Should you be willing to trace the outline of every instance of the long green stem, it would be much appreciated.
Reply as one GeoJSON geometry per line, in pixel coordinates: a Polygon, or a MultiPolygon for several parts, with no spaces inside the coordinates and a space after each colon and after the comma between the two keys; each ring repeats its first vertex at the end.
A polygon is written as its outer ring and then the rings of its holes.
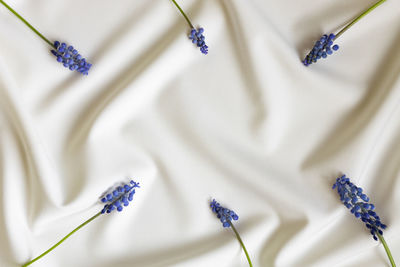
{"type": "Polygon", "coordinates": [[[177,3],[175,0],[171,0],[179,10],[184,17],[191,28],[194,28],[193,24],[191,22],[187,16],[181,8],[177,3]]]}
{"type": "Polygon", "coordinates": [[[337,33],[335,39],[336,39],[341,35],[353,25],[357,22],[362,18],[372,11],[377,7],[387,0],[381,0],[377,2],[362,13],[347,25],[340,31],[337,33]]]}
{"type": "Polygon", "coordinates": [[[101,211],[93,216],[77,227],[63,238],[58,242],[40,255],[32,260],[21,266],[24,267],[28,266],[41,258],[50,252],[58,246],[63,242],[69,237],[80,229],[84,226],[89,223],[95,219],[100,215],[101,215],[101,211]]]}
{"type": "Polygon", "coordinates": [[[249,255],[247,250],[239,234],[232,223],[230,222],[229,222],[231,227],[235,234],[238,240],[244,251],[250,267],[252,267],[253,266],[249,255]]]}
{"type": "Polygon", "coordinates": [[[36,29],[20,15],[12,8],[2,0],[0,0],[0,4],[1,3],[11,12],[17,17],[25,24],[34,32],[41,38],[46,42],[52,47],[54,47],[53,43],[51,42],[45,37],[36,29]]]}
{"type": "Polygon", "coordinates": [[[383,245],[388,257],[392,267],[396,267],[396,265],[394,261],[393,257],[389,248],[385,240],[381,234],[377,233],[378,237],[382,244],[383,245]]]}

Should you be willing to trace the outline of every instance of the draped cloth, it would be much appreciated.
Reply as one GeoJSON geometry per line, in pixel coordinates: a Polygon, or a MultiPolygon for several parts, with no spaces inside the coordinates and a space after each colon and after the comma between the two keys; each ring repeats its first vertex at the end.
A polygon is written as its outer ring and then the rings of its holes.
{"type": "Polygon", "coordinates": [[[102,215],[32,266],[56,267],[71,266],[85,267],[134,266],[146,267],[177,266],[248,266],[244,254],[232,231],[223,227],[208,206],[213,198],[239,215],[235,225],[246,245],[255,266],[305,267],[312,266],[388,266],[386,255],[380,243],[373,240],[366,227],[346,210],[331,187],[338,175],[345,173],[368,194],[382,220],[388,227],[384,234],[396,260],[400,264],[400,180],[400,1],[387,1],[337,39],[340,50],[307,68],[300,62],[323,34],[339,31],[348,22],[375,2],[371,0],[310,1],[216,0],[192,0],[178,1],[196,26],[203,26],[209,53],[204,56],[187,38],[190,28],[172,2],[143,0],[95,1],[14,0],[8,2],[51,41],[58,40],[73,45],[93,65],[88,76],[69,71],[56,61],[48,46],[1,5],[0,14],[0,266],[18,266],[39,255],[81,223],[102,209],[99,198],[106,189],[130,178],[140,183],[132,202],[123,212],[102,215]]]}

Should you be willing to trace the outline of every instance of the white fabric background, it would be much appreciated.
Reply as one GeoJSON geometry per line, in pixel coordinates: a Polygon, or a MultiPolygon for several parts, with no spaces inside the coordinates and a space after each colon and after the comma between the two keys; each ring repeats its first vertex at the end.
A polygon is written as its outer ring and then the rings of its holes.
{"type": "Polygon", "coordinates": [[[375,1],[369,0],[291,0],[268,1],[258,0],[179,0],[194,24],[203,26],[210,51],[206,57],[187,40],[188,26],[171,1],[42,0],[7,1],[50,39],[64,41],[75,46],[94,66],[87,77],[65,70],[49,52],[48,46],[0,5],[0,266],[17,266],[40,254],[78,225],[102,208],[96,201],[102,192],[115,183],[131,177],[142,184],[133,202],[124,212],[100,217],[74,235],[58,248],[32,266],[247,266],[244,254],[231,230],[223,228],[207,205],[212,197],[239,214],[240,219],[236,224],[256,266],[389,266],[383,247],[372,239],[364,225],[347,211],[330,186],[342,171],[366,191],[388,228],[384,234],[396,260],[400,264],[400,166],[400,1],[389,0],[338,39],[341,49],[328,59],[306,68],[299,62],[321,34],[337,31],[356,15],[375,1]]]}

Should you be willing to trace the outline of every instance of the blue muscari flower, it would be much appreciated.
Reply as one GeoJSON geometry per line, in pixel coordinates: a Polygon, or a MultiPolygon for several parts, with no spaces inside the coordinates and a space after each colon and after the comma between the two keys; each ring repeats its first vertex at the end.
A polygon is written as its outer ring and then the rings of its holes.
{"type": "Polygon", "coordinates": [[[333,51],[337,51],[339,48],[338,44],[333,45],[333,43],[335,39],[335,34],[332,33],[328,35],[324,34],[315,44],[313,48],[303,61],[302,61],[305,66],[307,66],[313,63],[316,63],[319,59],[323,58],[327,58],[327,56],[333,54],[333,51]]]}
{"type": "Polygon", "coordinates": [[[135,188],[139,187],[139,183],[137,183],[132,180],[129,183],[123,184],[110,192],[105,194],[101,199],[102,203],[107,203],[102,210],[97,213],[88,219],[73,230],[58,242],[47,250],[35,258],[26,263],[21,266],[25,267],[30,265],[38,260],[53,250],[81,228],[97,218],[106,212],[110,214],[113,210],[122,211],[123,208],[122,205],[127,206],[129,205],[129,202],[133,200],[133,196],[135,193],[135,188]]]}
{"type": "Polygon", "coordinates": [[[369,230],[375,240],[378,240],[376,234],[383,235],[383,231],[387,226],[381,222],[380,218],[374,210],[375,206],[369,202],[368,195],[364,194],[362,189],[354,185],[351,180],[344,175],[337,179],[332,188],[334,189],[337,188],[337,191],[343,204],[353,213],[355,217],[361,219],[369,230]]]}
{"type": "Polygon", "coordinates": [[[2,0],[0,0],[0,4],[4,5],[7,9],[11,12],[27,26],[36,34],[54,49],[50,51],[56,56],[57,61],[61,63],[72,71],[75,70],[85,75],[88,75],[88,72],[92,64],[88,63],[83,57],[77,53],[79,52],[72,47],[73,46],[68,46],[64,43],[60,44],[60,42],[55,40],[54,44],[36,29],[16,11],[2,0]]]}
{"type": "Polygon", "coordinates": [[[225,227],[231,227],[244,251],[250,267],[254,266],[253,265],[249,254],[242,239],[239,234],[239,233],[236,229],[232,223],[232,220],[238,220],[239,218],[237,214],[233,211],[224,207],[223,207],[214,199],[210,202],[210,206],[212,210],[217,216],[220,220],[224,228],[225,227]]]}
{"type": "Polygon", "coordinates": [[[132,180],[129,183],[118,186],[118,187],[110,192],[106,193],[100,200],[104,203],[109,203],[104,206],[104,207],[101,212],[102,214],[106,213],[110,213],[114,210],[117,210],[119,212],[123,210],[123,206],[128,206],[129,204],[133,199],[133,197],[135,193],[135,188],[140,188],[139,183],[137,183],[132,180]]]}
{"type": "Polygon", "coordinates": [[[354,25],[358,21],[384,2],[387,0],[380,0],[374,4],[367,9],[349,23],[336,34],[336,35],[332,33],[328,35],[323,35],[315,44],[313,48],[310,52],[302,62],[306,66],[311,65],[309,64],[316,63],[320,58],[325,58],[330,55],[335,51],[339,49],[338,45],[332,43],[340,36],[354,25]]]}
{"type": "Polygon", "coordinates": [[[92,64],[88,63],[85,58],[83,58],[73,46],[69,46],[65,43],[60,43],[59,41],[55,41],[54,46],[55,50],[51,50],[52,54],[55,56],[57,61],[63,64],[64,67],[68,68],[72,71],[74,71],[75,70],[84,75],[88,75],[88,73],[92,65],[92,64]]]}
{"type": "Polygon", "coordinates": [[[239,218],[237,214],[233,211],[223,207],[222,207],[214,198],[210,204],[210,206],[213,212],[216,213],[217,216],[220,220],[224,228],[225,227],[230,227],[231,223],[229,223],[233,220],[238,220],[239,218]]]}
{"type": "Polygon", "coordinates": [[[194,28],[193,27],[189,35],[189,39],[191,39],[193,43],[197,45],[197,47],[199,47],[201,52],[204,54],[208,54],[208,47],[205,43],[205,38],[203,34],[204,30],[203,28],[198,28],[197,30],[194,28]]]}

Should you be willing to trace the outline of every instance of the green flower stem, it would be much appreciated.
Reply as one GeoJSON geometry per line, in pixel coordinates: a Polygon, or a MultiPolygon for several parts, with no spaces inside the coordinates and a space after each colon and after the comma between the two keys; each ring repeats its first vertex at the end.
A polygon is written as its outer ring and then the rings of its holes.
{"type": "Polygon", "coordinates": [[[50,252],[58,246],[63,242],[69,237],[80,229],[84,226],[89,223],[95,219],[100,215],[101,215],[101,211],[93,216],[77,227],[63,238],[58,242],[50,248],[37,257],[21,266],[24,267],[25,267],[30,265],[44,256],[50,252]]]}
{"type": "Polygon", "coordinates": [[[362,18],[372,11],[377,7],[387,0],[381,0],[377,2],[362,13],[347,25],[340,31],[337,33],[335,38],[333,39],[336,39],[352,26],[362,18]]]}
{"type": "Polygon", "coordinates": [[[246,248],[239,234],[231,222],[229,222],[231,227],[235,234],[238,240],[244,251],[250,267],[253,267],[250,257],[246,248]]]}
{"type": "Polygon", "coordinates": [[[378,232],[377,235],[382,244],[383,245],[388,257],[392,267],[396,267],[396,265],[394,261],[393,257],[389,248],[385,240],[382,235],[381,236],[378,232]]]}
{"type": "Polygon", "coordinates": [[[36,29],[29,23],[20,15],[12,8],[8,5],[2,0],[0,0],[0,4],[1,3],[10,11],[24,23],[34,32],[41,38],[46,42],[52,47],[54,47],[53,43],[51,42],[45,37],[36,29]]]}
{"type": "Polygon", "coordinates": [[[193,24],[191,22],[187,16],[181,8],[177,3],[175,0],[171,0],[179,10],[184,17],[191,28],[194,28],[193,24]]]}

